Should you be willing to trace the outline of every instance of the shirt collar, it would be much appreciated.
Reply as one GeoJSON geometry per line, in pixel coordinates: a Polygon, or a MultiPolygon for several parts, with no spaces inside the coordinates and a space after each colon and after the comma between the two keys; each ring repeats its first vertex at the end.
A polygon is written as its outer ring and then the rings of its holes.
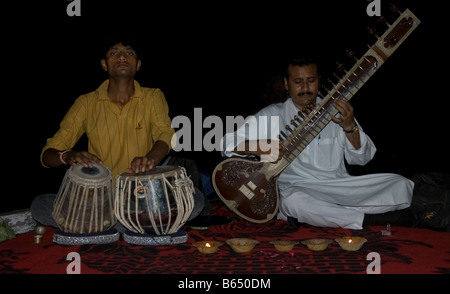
{"type": "MultiPolygon", "coordinates": [[[[108,95],[107,90],[109,84],[109,80],[105,80],[98,88],[97,91],[99,94],[99,100],[110,100],[110,99],[108,95]]],[[[131,98],[131,99],[136,98],[140,98],[142,99],[144,95],[143,96],[143,91],[139,83],[135,80],[134,83],[135,90],[134,94],[131,98]]]]}

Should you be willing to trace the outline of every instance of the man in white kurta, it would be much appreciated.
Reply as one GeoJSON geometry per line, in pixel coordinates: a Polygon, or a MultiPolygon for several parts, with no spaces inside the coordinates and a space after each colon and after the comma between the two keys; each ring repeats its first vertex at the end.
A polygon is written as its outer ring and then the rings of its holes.
{"type": "MultiPolygon", "coordinates": [[[[289,217],[293,217],[301,223],[324,227],[339,227],[351,229],[362,229],[365,214],[379,214],[409,207],[412,199],[413,182],[397,174],[374,174],[359,176],[352,176],[346,171],[345,160],[350,164],[364,165],[372,159],[376,151],[376,147],[353,116],[353,110],[349,119],[356,125],[352,128],[358,131],[360,144],[355,147],[347,136],[351,131],[345,132],[344,121],[349,112],[342,108],[342,119],[334,118],[297,157],[282,172],[279,176],[278,182],[280,195],[279,219],[285,220],[289,217]]],[[[224,156],[245,156],[253,152],[236,152],[237,148],[250,139],[249,136],[257,134],[257,139],[275,139],[281,129],[285,133],[284,126],[290,125],[291,121],[301,108],[290,98],[283,103],[269,105],[258,112],[235,132],[226,134],[223,140],[224,156]]],[[[315,104],[322,99],[315,95],[313,86],[307,85],[307,92],[314,95],[315,104]]],[[[265,154],[273,155],[274,149],[265,154]]],[[[295,91],[289,91],[292,97],[295,91]]]]}

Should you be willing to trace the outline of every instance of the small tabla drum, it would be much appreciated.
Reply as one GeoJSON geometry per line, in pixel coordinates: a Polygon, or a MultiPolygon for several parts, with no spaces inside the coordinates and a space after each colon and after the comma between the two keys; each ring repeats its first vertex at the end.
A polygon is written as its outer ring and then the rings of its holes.
{"type": "Polygon", "coordinates": [[[67,170],[55,200],[52,215],[58,225],[59,229],[54,235],[53,241],[57,243],[67,245],[86,244],[110,243],[119,239],[119,233],[113,227],[117,221],[114,213],[114,209],[112,173],[107,167],[94,163],[92,168],[83,167],[82,165],[72,166],[67,170]]]}
{"type": "Polygon", "coordinates": [[[187,234],[181,229],[188,219],[193,210],[194,204],[194,186],[183,167],[171,166],[157,166],[153,170],[143,173],[136,174],[124,173],[119,174],[116,179],[115,202],[115,214],[119,221],[128,229],[123,235],[126,242],[138,245],[166,245],[182,243],[187,241],[187,234]]]}

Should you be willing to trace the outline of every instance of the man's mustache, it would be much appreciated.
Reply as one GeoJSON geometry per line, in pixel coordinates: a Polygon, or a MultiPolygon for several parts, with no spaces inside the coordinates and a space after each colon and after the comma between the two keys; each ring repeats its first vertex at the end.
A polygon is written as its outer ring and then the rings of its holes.
{"type": "Polygon", "coordinates": [[[304,92],[302,92],[298,93],[298,96],[311,96],[314,94],[312,92],[308,91],[304,92]]]}

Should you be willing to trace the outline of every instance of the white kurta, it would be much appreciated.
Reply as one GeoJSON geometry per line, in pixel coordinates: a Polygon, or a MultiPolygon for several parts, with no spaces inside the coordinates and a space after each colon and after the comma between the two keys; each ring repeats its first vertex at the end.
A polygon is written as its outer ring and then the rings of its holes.
{"type": "MultiPolygon", "coordinates": [[[[365,213],[381,213],[409,207],[412,200],[413,182],[397,174],[375,174],[359,176],[352,176],[346,171],[345,160],[350,164],[364,165],[372,159],[376,151],[376,147],[358,123],[361,142],[361,146],[357,151],[352,145],[339,125],[331,121],[320,133],[280,175],[278,181],[281,196],[278,218],[286,220],[288,216],[295,217],[300,222],[316,226],[331,227],[340,227],[352,229],[361,229],[365,213]]],[[[290,98],[283,103],[269,105],[257,113],[235,132],[226,134],[223,139],[223,156],[243,156],[232,152],[239,143],[249,139],[255,139],[255,133],[259,139],[277,139],[280,130],[284,130],[298,111],[290,98]],[[279,125],[273,121],[279,121],[279,125]]]]}

